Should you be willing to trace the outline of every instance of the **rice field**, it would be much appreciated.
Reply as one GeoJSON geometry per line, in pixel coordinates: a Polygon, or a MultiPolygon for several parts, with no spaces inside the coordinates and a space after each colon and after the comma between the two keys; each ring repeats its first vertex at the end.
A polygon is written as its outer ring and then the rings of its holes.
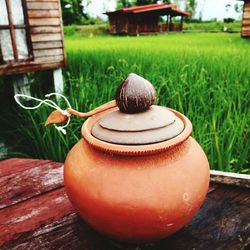
{"type": "MultiPolygon", "coordinates": [[[[250,40],[241,39],[239,34],[211,33],[183,33],[177,34],[131,37],[93,36],[84,37],[79,35],[65,36],[65,42],[67,53],[67,66],[64,70],[65,94],[70,100],[72,107],[81,111],[87,111],[114,98],[115,91],[119,83],[128,73],[133,72],[142,76],[152,82],[157,91],[158,104],[175,109],[185,114],[193,123],[193,137],[201,144],[209,159],[211,168],[220,170],[245,173],[250,173],[249,165],[250,145],[249,131],[250,115],[250,40]]],[[[45,107],[34,112],[19,110],[19,116],[21,121],[16,132],[21,130],[22,138],[18,141],[23,145],[17,150],[28,156],[63,161],[67,152],[80,137],[80,127],[83,120],[73,117],[66,136],[61,135],[52,127],[44,129],[43,124],[50,111],[45,107]],[[26,149],[24,145],[29,145],[26,149]]]]}

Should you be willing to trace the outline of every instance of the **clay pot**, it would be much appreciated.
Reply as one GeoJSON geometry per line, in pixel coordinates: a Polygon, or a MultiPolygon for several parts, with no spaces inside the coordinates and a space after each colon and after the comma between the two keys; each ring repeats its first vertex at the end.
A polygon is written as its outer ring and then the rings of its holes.
{"type": "Polygon", "coordinates": [[[82,218],[97,231],[109,237],[123,241],[136,242],[152,242],[163,238],[174,233],[188,223],[197,212],[204,200],[208,189],[209,181],[209,166],[207,158],[199,144],[190,136],[192,129],[191,123],[184,115],[172,110],[177,117],[181,119],[184,124],[184,130],[174,138],[156,143],[144,145],[121,145],[105,142],[94,137],[91,133],[93,126],[103,117],[115,109],[111,108],[88,119],[82,127],[83,138],[74,146],[67,156],[64,166],[64,181],[67,194],[73,205],[82,218]]]}

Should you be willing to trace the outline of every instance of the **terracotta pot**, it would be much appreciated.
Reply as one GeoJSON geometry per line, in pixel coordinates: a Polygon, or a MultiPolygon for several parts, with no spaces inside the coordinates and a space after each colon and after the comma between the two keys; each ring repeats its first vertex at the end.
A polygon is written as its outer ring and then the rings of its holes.
{"type": "Polygon", "coordinates": [[[163,238],[177,231],[192,219],[205,199],[209,183],[209,166],[207,158],[199,144],[190,136],[192,129],[191,123],[184,115],[172,110],[184,123],[184,130],[177,136],[172,139],[162,142],[153,144],[136,146],[111,144],[97,139],[91,135],[91,130],[94,124],[102,117],[113,110],[113,108],[87,119],[82,128],[83,138],[74,146],[67,156],[64,167],[64,179],[66,191],[72,203],[82,218],[97,231],[112,238],[124,241],[135,242],[152,242],[163,238]]]}

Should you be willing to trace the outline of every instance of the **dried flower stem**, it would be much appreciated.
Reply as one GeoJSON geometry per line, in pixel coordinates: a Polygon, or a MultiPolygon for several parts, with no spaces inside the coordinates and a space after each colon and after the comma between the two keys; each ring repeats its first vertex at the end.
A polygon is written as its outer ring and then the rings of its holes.
{"type": "Polygon", "coordinates": [[[77,111],[71,108],[67,108],[66,110],[69,114],[84,118],[86,118],[101,112],[111,108],[117,106],[115,100],[113,100],[111,101],[106,103],[88,112],[84,113],[77,111]]]}

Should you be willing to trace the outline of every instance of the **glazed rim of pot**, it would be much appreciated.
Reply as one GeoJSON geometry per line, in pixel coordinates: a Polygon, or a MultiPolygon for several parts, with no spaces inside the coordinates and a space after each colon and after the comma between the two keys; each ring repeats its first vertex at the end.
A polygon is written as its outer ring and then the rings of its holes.
{"type": "Polygon", "coordinates": [[[87,120],[83,125],[81,130],[83,138],[91,145],[95,148],[105,152],[117,154],[122,155],[144,155],[161,153],[161,152],[173,147],[185,141],[191,135],[192,131],[192,125],[190,121],[187,117],[175,110],[165,107],[171,111],[179,118],[180,118],[184,125],[183,131],[178,135],[171,139],[157,143],[140,145],[125,145],[115,144],[103,141],[94,137],[91,133],[93,127],[97,121],[110,112],[118,109],[116,106],[115,108],[111,108],[105,111],[95,115],[87,119],[87,120]]]}

